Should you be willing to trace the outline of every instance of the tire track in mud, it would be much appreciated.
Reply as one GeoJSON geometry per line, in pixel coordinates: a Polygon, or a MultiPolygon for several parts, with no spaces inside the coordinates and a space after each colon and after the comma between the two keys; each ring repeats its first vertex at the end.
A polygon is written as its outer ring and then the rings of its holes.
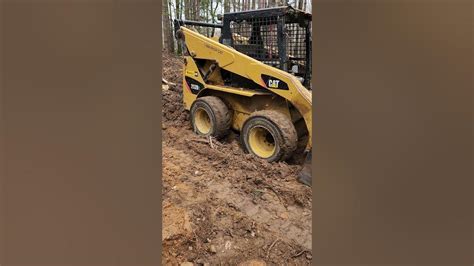
{"type": "MultiPolygon", "coordinates": [[[[253,250],[265,250],[275,239],[279,239],[281,243],[276,251],[289,256],[305,249],[311,255],[311,206],[305,207],[294,205],[286,205],[269,189],[262,188],[257,190],[261,195],[256,198],[254,194],[243,191],[241,184],[242,180],[222,178],[217,172],[210,160],[208,164],[203,160],[194,160],[192,164],[186,158],[202,156],[188,149],[164,146],[164,190],[165,208],[172,209],[175,213],[171,220],[163,221],[164,227],[170,227],[171,232],[182,238],[187,243],[192,237],[193,232],[200,236],[196,241],[201,243],[193,249],[201,255],[191,255],[186,247],[177,247],[183,254],[187,254],[186,260],[192,261],[198,258],[213,263],[223,263],[240,262],[239,258],[254,258],[267,259],[267,262],[282,263],[295,262],[290,259],[279,259],[280,255],[274,257],[266,258],[265,252],[255,254],[253,250]],[[205,243],[209,238],[219,251],[215,254],[208,254],[209,245],[205,243]],[[243,234],[239,229],[238,221],[244,219],[246,225],[243,234]],[[181,224],[181,232],[170,224],[181,224]],[[232,245],[232,251],[225,248],[226,244],[232,245]],[[189,220],[189,224],[182,223],[182,219],[189,220]],[[257,236],[252,238],[252,234],[256,232],[257,236]]],[[[306,257],[296,258],[300,264],[305,265],[307,261],[306,257]]],[[[300,184],[287,182],[291,189],[297,189],[300,184]]],[[[172,239],[177,238],[167,234],[172,239]]]]}
{"type": "Polygon", "coordinates": [[[300,207],[290,206],[287,208],[276,200],[272,200],[272,206],[264,206],[255,204],[252,200],[233,190],[229,183],[221,183],[214,186],[212,184],[207,188],[213,192],[216,197],[238,208],[238,210],[242,212],[256,222],[267,225],[268,229],[278,234],[283,239],[293,241],[298,244],[309,250],[312,250],[312,229],[311,212],[306,211],[300,207]]]}

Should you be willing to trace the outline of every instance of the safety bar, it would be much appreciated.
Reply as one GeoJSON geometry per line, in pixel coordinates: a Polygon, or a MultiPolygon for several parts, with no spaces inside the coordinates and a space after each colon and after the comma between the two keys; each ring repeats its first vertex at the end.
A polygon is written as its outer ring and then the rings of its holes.
{"type": "Polygon", "coordinates": [[[189,25],[200,26],[217,28],[221,28],[224,26],[221,24],[217,24],[204,22],[185,20],[181,20],[175,19],[174,22],[174,27],[175,33],[178,29],[179,31],[179,27],[185,25],[189,25]]]}

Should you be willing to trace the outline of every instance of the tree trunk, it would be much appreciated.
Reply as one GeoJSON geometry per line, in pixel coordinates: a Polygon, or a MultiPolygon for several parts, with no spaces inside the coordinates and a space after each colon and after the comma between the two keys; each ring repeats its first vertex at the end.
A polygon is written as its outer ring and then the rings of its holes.
{"type": "MultiPolygon", "coordinates": [[[[211,20],[212,18],[211,22],[213,23],[216,23],[217,10],[219,6],[219,2],[217,0],[216,2],[216,6],[214,7],[212,6],[212,2],[210,2],[211,12],[211,20]]],[[[211,36],[214,36],[215,32],[215,28],[212,28],[211,36]]]]}
{"type": "Polygon", "coordinates": [[[181,19],[181,5],[180,0],[175,0],[175,4],[176,8],[175,17],[177,19],[181,19]]]}
{"type": "Polygon", "coordinates": [[[303,3],[304,1],[303,0],[299,0],[298,2],[297,9],[304,10],[303,3]]]}
{"type": "Polygon", "coordinates": [[[163,26],[164,42],[164,48],[170,53],[174,51],[174,44],[173,35],[171,29],[170,17],[169,8],[169,4],[168,0],[163,0],[162,6],[163,10],[162,22],[163,26]]]}
{"type": "MultiPolygon", "coordinates": [[[[206,1],[204,2],[205,8],[205,21],[208,22],[209,22],[210,15],[210,11],[211,7],[210,8],[211,2],[212,1],[206,1]]],[[[206,33],[207,37],[210,37],[210,32],[211,34],[210,27],[206,27],[206,33]]]]}
{"type": "Polygon", "coordinates": [[[184,19],[189,19],[188,14],[189,7],[188,4],[188,0],[183,0],[183,11],[184,19]]]}
{"type": "Polygon", "coordinates": [[[284,6],[285,6],[287,1],[285,0],[276,0],[275,6],[279,7],[284,6]]]}
{"type": "Polygon", "coordinates": [[[168,24],[170,28],[169,33],[170,47],[170,51],[173,52],[174,52],[175,49],[174,44],[173,24],[172,17],[172,4],[171,0],[169,0],[168,4],[169,8],[169,12],[168,15],[169,19],[168,20],[168,24]]]}
{"type": "Polygon", "coordinates": [[[190,4],[191,0],[184,0],[184,15],[186,20],[190,20],[190,4]]]}
{"type": "MultiPolygon", "coordinates": [[[[178,19],[182,19],[182,4],[181,0],[175,0],[176,9],[175,18],[178,19]]],[[[181,45],[178,43],[176,43],[176,51],[178,55],[180,55],[182,54],[181,45]]],[[[173,27],[174,26],[175,25],[172,24],[173,27]]],[[[174,31],[174,27],[173,28],[174,31]]]]}
{"type": "Polygon", "coordinates": [[[230,1],[232,0],[224,0],[224,13],[229,13],[230,11],[230,1]]]}
{"type": "Polygon", "coordinates": [[[194,20],[199,21],[200,19],[200,1],[198,0],[193,1],[194,3],[194,20]]]}

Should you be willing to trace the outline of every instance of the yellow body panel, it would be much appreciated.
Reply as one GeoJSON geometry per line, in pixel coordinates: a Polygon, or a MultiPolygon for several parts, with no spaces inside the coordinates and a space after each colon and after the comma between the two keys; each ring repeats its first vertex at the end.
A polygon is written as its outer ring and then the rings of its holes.
{"type": "Polygon", "coordinates": [[[251,97],[257,95],[266,95],[266,93],[262,92],[255,91],[242,88],[227,87],[225,86],[211,85],[207,84],[206,87],[206,88],[224,92],[240,95],[248,97],[251,97]]]}
{"type": "MultiPolygon", "coordinates": [[[[307,145],[307,149],[311,149],[312,145],[311,141],[312,133],[312,96],[310,91],[306,89],[296,77],[284,71],[264,64],[229,47],[222,44],[217,41],[190,30],[184,27],[181,27],[190,56],[185,56],[186,63],[183,75],[183,85],[187,87],[184,77],[190,77],[204,84],[206,88],[197,95],[191,93],[189,88],[183,88],[185,108],[189,110],[192,104],[197,97],[206,91],[211,90],[218,92],[222,94],[227,94],[226,99],[232,106],[234,114],[233,128],[240,130],[243,123],[248,116],[252,112],[253,104],[259,100],[258,95],[265,95],[265,93],[251,90],[207,84],[204,81],[198,67],[193,59],[203,59],[215,61],[218,65],[218,67],[247,78],[264,87],[270,92],[280,96],[288,101],[296,108],[303,118],[305,122],[309,136],[307,145]],[[274,77],[284,82],[288,85],[288,90],[274,89],[267,86],[261,78],[262,74],[274,77]],[[240,97],[249,98],[245,101],[240,97]]],[[[289,115],[289,108],[280,102],[271,102],[264,103],[265,109],[276,109],[289,115]]]]}

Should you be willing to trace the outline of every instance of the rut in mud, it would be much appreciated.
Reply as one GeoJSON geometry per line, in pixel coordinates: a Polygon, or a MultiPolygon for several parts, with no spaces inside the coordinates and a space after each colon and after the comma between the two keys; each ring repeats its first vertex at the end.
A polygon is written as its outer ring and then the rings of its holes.
{"type": "Polygon", "coordinates": [[[233,133],[220,142],[208,140],[193,134],[188,117],[188,112],[184,110],[182,102],[182,62],[180,58],[163,53],[163,77],[174,84],[163,90],[163,125],[163,166],[163,249],[162,264],[167,265],[178,265],[184,262],[191,262],[195,265],[214,264],[236,265],[245,261],[256,259],[271,264],[287,264],[310,265],[312,257],[311,248],[311,189],[296,182],[296,174],[302,168],[299,164],[290,165],[286,163],[269,163],[244,153],[239,144],[237,133],[233,133]]]}

